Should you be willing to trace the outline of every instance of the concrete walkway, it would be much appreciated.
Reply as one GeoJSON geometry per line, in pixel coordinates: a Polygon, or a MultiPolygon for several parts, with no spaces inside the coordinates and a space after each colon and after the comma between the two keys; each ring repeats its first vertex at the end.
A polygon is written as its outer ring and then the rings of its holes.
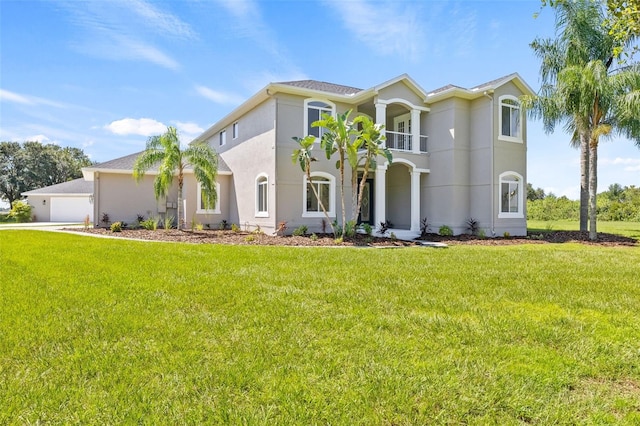
{"type": "Polygon", "coordinates": [[[0,223],[0,230],[13,229],[23,229],[46,230],[59,230],[63,228],[81,228],[85,226],[81,223],[55,222],[31,222],[27,223],[0,223]]]}

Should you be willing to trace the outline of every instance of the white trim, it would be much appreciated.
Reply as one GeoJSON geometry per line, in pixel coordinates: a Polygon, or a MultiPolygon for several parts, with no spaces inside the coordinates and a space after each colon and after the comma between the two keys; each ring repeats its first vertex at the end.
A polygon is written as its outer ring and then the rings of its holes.
{"type": "MultiPolygon", "coordinates": [[[[309,114],[308,109],[309,111],[309,104],[313,102],[320,102],[330,107],[331,111],[331,116],[335,117],[336,113],[336,105],[332,102],[328,100],[319,98],[308,98],[304,100],[303,117],[303,135],[306,136],[308,135],[308,130],[311,124],[308,118],[309,114]]],[[[311,107],[319,110],[319,107],[313,106],[311,107]]],[[[322,119],[321,115],[318,119],[322,119]]]]}
{"type": "Polygon", "coordinates": [[[405,99],[400,98],[382,99],[378,98],[376,102],[380,104],[386,105],[393,104],[401,104],[407,107],[411,110],[412,109],[428,112],[430,111],[430,108],[414,104],[410,102],[405,99]]]}
{"type": "Polygon", "coordinates": [[[267,173],[260,173],[255,180],[255,217],[269,217],[269,181],[267,173]],[[266,189],[265,197],[266,207],[266,211],[259,211],[259,196],[262,183],[263,181],[266,189]]]}
{"type": "MultiPolygon", "coordinates": [[[[498,218],[524,218],[524,181],[523,177],[519,173],[512,171],[507,171],[499,175],[498,194],[498,218]],[[508,176],[516,177],[517,186],[518,207],[518,212],[502,212],[502,189],[503,179],[508,176]]],[[[512,181],[505,181],[506,182],[514,182],[512,181]]]]}
{"type": "MultiPolygon", "coordinates": [[[[215,208],[207,210],[201,208],[202,202],[202,198],[201,194],[202,192],[202,188],[200,182],[197,182],[197,187],[196,198],[197,202],[196,207],[196,214],[221,214],[220,205],[220,184],[217,182],[215,183],[216,187],[216,192],[218,196],[216,201],[215,208]]],[[[185,212],[186,214],[186,209],[185,212]]]]}
{"type": "Polygon", "coordinates": [[[219,132],[219,146],[222,146],[226,145],[226,129],[224,129],[219,132]]]}
{"type": "MultiPolygon", "coordinates": [[[[331,174],[324,172],[312,172],[311,175],[312,179],[316,177],[326,178],[329,182],[329,206],[324,206],[327,210],[328,217],[335,217],[336,193],[336,178],[331,174]]],[[[302,217],[307,218],[321,218],[326,216],[321,209],[317,212],[307,212],[307,190],[308,180],[305,174],[303,177],[303,184],[302,189],[303,193],[302,202],[302,217]]]]}
{"type": "Polygon", "coordinates": [[[523,112],[522,108],[521,103],[517,97],[510,95],[504,95],[499,97],[498,107],[499,109],[499,119],[498,140],[519,143],[523,143],[523,112]],[[516,103],[517,106],[506,104],[509,108],[518,109],[519,122],[518,123],[518,136],[515,137],[510,135],[503,135],[502,131],[503,113],[503,101],[510,100],[516,103]]]}

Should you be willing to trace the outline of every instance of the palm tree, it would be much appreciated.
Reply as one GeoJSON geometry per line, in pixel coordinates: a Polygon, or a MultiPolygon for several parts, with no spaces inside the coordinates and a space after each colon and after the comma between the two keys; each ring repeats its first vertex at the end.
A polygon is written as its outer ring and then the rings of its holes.
{"type": "Polygon", "coordinates": [[[358,134],[358,138],[361,142],[356,144],[358,148],[362,148],[363,152],[357,161],[356,165],[352,167],[352,186],[354,189],[354,200],[352,220],[356,220],[360,213],[362,204],[362,199],[369,171],[376,168],[378,156],[383,156],[390,164],[393,160],[391,152],[384,144],[386,137],[381,133],[385,125],[376,124],[369,118],[365,116],[359,116],[354,121],[356,126],[360,125],[362,128],[358,134]],[[363,168],[357,193],[357,200],[355,200],[355,190],[359,168],[363,168]]]}
{"type": "Polygon", "coordinates": [[[298,163],[307,178],[307,184],[312,190],[317,200],[320,207],[332,229],[332,232],[335,236],[335,228],[333,223],[330,218],[322,199],[315,185],[312,184],[311,167],[311,163],[318,160],[312,156],[312,150],[316,139],[314,135],[309,135],[303,138],[293,137],[292,139],[300,146],[292,152],[292,163],[298,163]]]}
{"type": "Polygon", "coordinates": [[[357,161],[357,150],[356,141],[357,129],[353,122],[348,121],[352,110],[348,110],[347,112],[340,114],[335,118],[329,114],[323,114],[321,119],[312,123],[312,127],[322,127],[326,129],[322,134],[321,147],[325,152],[327,160],[335,153],[338,152],[338,160],[335,167],[339,168],[341,196],[342,222],[343,229],[346,229],[346,215],[344,195],[345,177],[345,159],[351,164],[352,168],[356,167],[357,161]]]}
{"type": "Polygon", "coordinates": [[[559,74],[567,67],[584,65],[593,60],[603,60],[610,66],[613,58],[613,41],[603,25],[604,17],[602,8],[595,2],[588,0],[557,2],[553,5],[556,10],[556,30],[559,36],[555,39],[536,39],[530,45],[541,61],[540,70],[542,85],[539,96],[534,99],[525,99],[524,105],[529,108],[530,115],[534,118],[542,118],[545,131],[551,133],[557,124],[564,124],[565,130],[572,134],[571,145],[580,149],[580,231],[588,231],[589,195],[589,156],[590,152],[589,143],[590,139],[588,117],[581,116],[573,109],[575,104],[557,102],[557,86],[559,74]]]}
{"type": "Polygon", "coordinates": [[[586,230],[586,210],[589,218],[589,239],[597,239],[596,201],[597,193],[597,151],[600,137],[610,135],[615,132],[636,140],[636,144],[640,145],[640,74],[637,65],[611,70],[614,59],[615,43],[604,25],[605,17],[600,3],[586,0],[572,2],[557,2],[557,29],[563,31],[557,40],[535,40],[532,46],[542,60],[541,73],[543,80],[542,94],[534,99],[525,99],[525,105],[531,108],[532,115],[542,117],[546,130],[551,131],[557,122],[565,122],[565,128],[573,134],[572,141],[581,145],[581,230],[586,230]]]}
{"type": "Polygon", "coordinates": [[[172,186],[174,177],[178,177],[178,201],[177,212],[178,228],[182,229],[184,222],[182,210],[183,196],[184,173],[187,168],[192,168],[196,180],[201,184],[202,192],[202,198],[205,208],[214,208],[217,200],[216,186],[217,168],[217,154],[206,142],[194,143],[182,150],[175,126],[168,127],[166,132],[162,135],[150,137],[147,142],[145,151],[135,160],[133,176],[137,181],[141,180],[146,172],[158,164],[158,172],[154,180],[154,192],[156,199],[164,198],[172,186]]]}

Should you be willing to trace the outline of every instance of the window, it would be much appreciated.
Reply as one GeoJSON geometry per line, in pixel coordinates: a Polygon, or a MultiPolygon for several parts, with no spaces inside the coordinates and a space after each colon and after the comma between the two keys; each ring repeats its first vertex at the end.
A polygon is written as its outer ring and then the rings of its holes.
{"type": "Polygon", "coordinates": [[[500,175],[499,187],[500,189],[500,203],[499,218],[524,218],[523,205],[523,180],[522,176],[514,172],[506,172],[500,175]]]}
{"type": "Polygon", "coordinates": [[[205,205],[205,195],[203,192],[201,184],[198,181],[197,186],[197,205],[196,214],[220,214],[220,187],[219,183],[215,183],[217,198],[217,200],[213,209],[207,209],[205,205]]]}
{"type": "Polygon", "coordinates": [[[268,178],[266,174],[260,174],[256,180],[256,217],[268,217],[268,178]]]}
{"type": "Polygon", "coordinates": [[[516,97],[507,95],[499,98],[500,100],[500,139],[502,140],[516,142],[522,142],[521,119],[521,114],[520,103],[516,97]]]}
{"type": "Polygon", "coordinates": [[[239,124],[238,122],[234,122],[232,128],[232,137],[233,139],[237,139],[238,138],[239,130],[239,124]]]}
{"type": "Polygon", "coordinates": [[[330,217],[335,217],[335,177],[327,173],[321,172],[316,172],[311,174],[311,181],[307,180],[306,176],[304,177],[303,208],[303,217],[325,217],[319,199],[330,217]],[[317,192],[317,197],[315,192],[317,192]]]}
{"type": "Polygon", "coordinates": [[[226,144],[226,130],[224,130],[220,132],[219,137],[219,146],[222,146],[226,144]]]}
{"type": "Polygon", "coordinates": [[[320,138],[323,133],[323,129],[319,127],[313,127],[312,124],[322,118],[322,114],[334,115],[334,111],[335,107],[331,104],[322,101],[310,100],[305,100],[305,114],[304,119],[305,135],[312,135],[320,138]]]}

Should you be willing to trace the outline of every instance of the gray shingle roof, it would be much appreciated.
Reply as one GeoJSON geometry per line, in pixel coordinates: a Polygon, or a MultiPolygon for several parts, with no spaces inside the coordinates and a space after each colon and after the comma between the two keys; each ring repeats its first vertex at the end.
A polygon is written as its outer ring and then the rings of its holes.
{"type": "MultiPolygon", "coordinates": [[[[133,171],[133,167],[137,158],[143,151],[139,152],[122,157],[111,160],[88,167],[88,169],[103,170],[114,170],[133,171]]],[[[221,157],[218,155],[218,172],[230,172],[231,170],[221,157]]],[[[156,171],[159,169],[154,165],[149,171],[156,171]]]]}
{"type": "Polygon", "coordinates": [[[471,90],[475,91],[485,87],[489,87],[495,85],[495,84],[508,79],[514,76],[516,74],[512,73],[485,83],[481,84],[470,89],[471,90]]]}
{"type": "Polygon", "coordinates": [[[93,182],[86,181],[82,178],[73,180],[29,191],[23,193],[23,195],[37,195],[60,194],[91,194],[93,191],[93,182]]]}
{"type": "Polygon", "coordinates": [[[282,84],[297,87],[303,88],[311,90],[321,91],[331,93],[345,95],[352,95],[363,90],[358,88],[347,86],[341,85],[325,82],[313,80],[300,80],[298,81],[281,82],[277,84],[282,84]]]}

